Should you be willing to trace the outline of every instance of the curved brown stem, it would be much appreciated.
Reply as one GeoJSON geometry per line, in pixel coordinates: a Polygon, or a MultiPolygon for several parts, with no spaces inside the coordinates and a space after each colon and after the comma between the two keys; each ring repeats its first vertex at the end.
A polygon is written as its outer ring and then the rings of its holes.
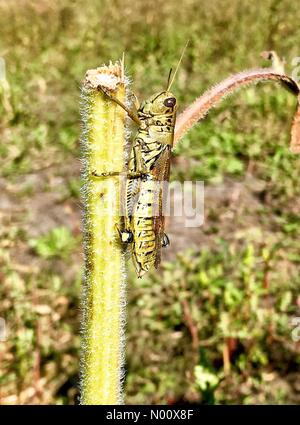
{"type": "Polygon", "coordinates": [[[178,117],[175,129],[174,145],[199,121],[204,118],[210,109],[214,107],[224,98],[235,91],[244,86],[262,81],[267,81],[271,80],[280,82],[282,84],[296,95],[299,95],[300,88],[296,81],[287,75],[277,72],[272,68],[265,68],[261,69],[253,69],[247,70],[229,77],[220,83],[208,90],[198,98],[186,109],[178,117]]]}

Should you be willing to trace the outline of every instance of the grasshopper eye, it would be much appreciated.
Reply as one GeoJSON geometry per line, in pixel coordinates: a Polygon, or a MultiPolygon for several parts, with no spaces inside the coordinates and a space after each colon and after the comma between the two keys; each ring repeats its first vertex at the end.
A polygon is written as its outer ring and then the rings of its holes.
{"type": "Polygon", "coordinates": [[[165,99],[164,102],[163,102],[166,107],[174,107],[176,103],[176,98],[172,97],[165,99]]]}

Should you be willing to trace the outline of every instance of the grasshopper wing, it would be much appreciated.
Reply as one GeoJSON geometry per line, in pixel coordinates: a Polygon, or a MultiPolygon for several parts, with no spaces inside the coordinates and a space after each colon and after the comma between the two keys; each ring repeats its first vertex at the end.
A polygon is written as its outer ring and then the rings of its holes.
{"type": "Polygon", "coordinates": [[[156,250],[155,267],[157,268],[161,261],[161,251],[163,236],[164,236],[165,218],[164,214],[165,214],[167,198],[168,190],[168,185],[170,173],[170,167],[171,147],[168,146],[163,153],[158,159],[155,164],[151,172],[157,182],[157,206],[155,215],[153,219],[153,224],[154,230],[156,237],[156,250]]]}

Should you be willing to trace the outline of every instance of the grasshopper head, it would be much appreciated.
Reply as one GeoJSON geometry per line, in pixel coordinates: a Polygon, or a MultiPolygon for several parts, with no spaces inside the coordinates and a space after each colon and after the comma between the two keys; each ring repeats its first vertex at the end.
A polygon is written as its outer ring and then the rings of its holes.
{"type": "Polygon", "coordinates": [[[175,97],[170,91],[164,91],[159,93],[152,96],[148,99],[142,104],[140,109],[144,114],[149,115],[171,115],[175,113],[177,108],[177,101],[175,97]]]}

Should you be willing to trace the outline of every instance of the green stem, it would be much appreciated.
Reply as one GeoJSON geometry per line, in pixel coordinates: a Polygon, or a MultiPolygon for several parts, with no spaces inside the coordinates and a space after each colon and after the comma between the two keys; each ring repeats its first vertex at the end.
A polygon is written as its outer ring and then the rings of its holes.
{"type": "Polygon", "coordinates": [[[125,103],[125,86],[122,62],[117,64],[88,71],[83,86],[83,183],[85,271],[82,301],[83,316],[82,331],[81,384],[81,404],[122,404],[122,394],[121,387],[124,343],[123,339],[124,331],[123,327],[125,275],[124,255],[116,233],[116,225],[120,225],[120,186],[118,177],[100,178],[92,176],[93,170],[98,174],[113,171],[120,171],[124,169],[125,127],[125,112],[115,103],[96,88],[100,85],[121,101],[125,103]]]}

